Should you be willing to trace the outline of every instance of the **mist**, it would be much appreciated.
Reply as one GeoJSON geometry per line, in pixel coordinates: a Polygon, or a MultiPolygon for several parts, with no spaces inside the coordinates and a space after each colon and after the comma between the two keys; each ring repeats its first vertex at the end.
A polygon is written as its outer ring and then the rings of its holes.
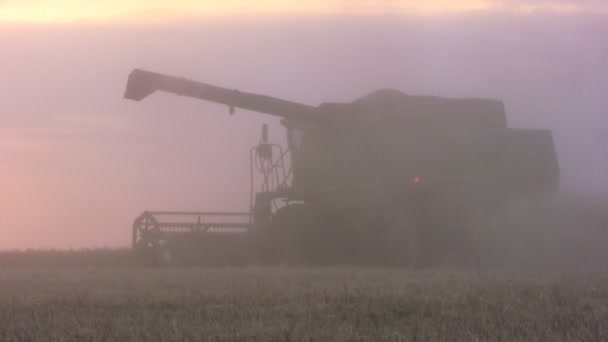
{"type": "Polygon", "coordinates": [[[608,56],[608,26],[603,17],[590,14],[552,14],[540,13],[525,15],[485,14],[422,18],[404,16],[297,18],[269,20],[230,20],[160,26],[130,25],[102,26],[5,26],[0,31],[0,182],[4,197],[0,201],[0,249],[128,246],[132,221],[142,210],[249,210],[249,148],[259,141],[261,124],[269,123],[271,140],[284,143],[284,132],[276,118],[241,110],[230,117],[227,108],[199,101],[160,94],[138,104],[122,98],[128,74],[134,68],[154,70],[225,87],[275,96],[312,105],[352,100],[380,88],[394,88],[410,94],[455,97],[486,97],[504,100],[510,127],[552,129],[559,159],[563,191],[603,197],[608,191],[608,163],[604,152],[608,147],[607,120],[604,114],[608,104],[608,70],[603,66],[608,56]]]}

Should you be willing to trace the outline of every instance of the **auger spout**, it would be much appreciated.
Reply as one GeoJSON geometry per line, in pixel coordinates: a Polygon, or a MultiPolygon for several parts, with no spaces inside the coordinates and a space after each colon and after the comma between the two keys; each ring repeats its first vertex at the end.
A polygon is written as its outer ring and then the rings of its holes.
{"type": "Polygon", "coordinates": [[[310,123],[326,123],[329,119],[316,107],[268,96],[243,92],[220,87],[186,79],[138,69],[134,69],[129,76],[124,98],[132,100],[140,101],[157,91],[161,91],[227,105],[232,113],[235,107],[293,120],[310,123]]]}

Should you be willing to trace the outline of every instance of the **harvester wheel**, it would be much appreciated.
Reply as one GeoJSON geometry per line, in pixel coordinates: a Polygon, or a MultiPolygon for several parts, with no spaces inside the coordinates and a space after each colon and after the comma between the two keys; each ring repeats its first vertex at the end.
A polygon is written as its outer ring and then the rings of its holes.
{"type": "Polygon", "coordinates": [[[259,227],[255,234],[255,242],[256,249],[255,253],[262,264],[267,265],[269,264],[274,265],[287,263],[291,259],[290,254],[294,254],[293,253],[289,239],[289,229],[294,220],[294,215],[292,206],[287,206],[280,209],[273,214],[268,226],[259,227]]]}
{"type": "Polygon", "coordinates": [[[336,249],[335,242],[337,234],[333,234],[328,223],[323,220],[321,215],[305,204],[292,204],[279,209],[273,216],[267,239],[271,244],[267,244],[266,254],[271,253],[274,262],[291,266],[303,266],[318,265],[330,263],[335,259],[336,249]]]}
{"type": "Polygon", "coordinates": [[[133,241],[132,239],[133,248],[141,255],[147,258],[153,258],[152,262],[156,264],[156,252],[160,243],[159,232],[160,234],[160,228],[159,223],[154,216],[147,212],[145,212],[136,219],[133,225],[133,241]]]}
{"type": "Polygon", "coordinates": [[[304,205],[289,205],[278,210],[273,219],[273,224],[278,237],[277,246],[279,262],[292,266],[296,266],[309,264],[311,261],[309,257],[311,252],[310,247],[311,232],[314,227],[314,223],[311,220],[310,210],[304,205]]]}
{"type": "Polygon", "coordinates": [[[405,214],[401,214],[392,215],[390,221],[388,221],[385,227],[386,251],[386,265],[394,267],[417,267],[420,261],[419,258],[420,238],[418,228],[413,219],[405,214]]]}

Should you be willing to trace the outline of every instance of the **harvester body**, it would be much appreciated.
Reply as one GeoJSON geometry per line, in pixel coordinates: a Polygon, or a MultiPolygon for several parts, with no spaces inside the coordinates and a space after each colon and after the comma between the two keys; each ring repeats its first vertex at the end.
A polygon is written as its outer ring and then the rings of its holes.
{"type": "MultiPolygon", "coordinates": [[[[499,210],[518,200],[546,196],[556,192],[559,184],[559,171],[551,131],[508,128],[503,102],[487,99],[455,99],[430,96],[411,96],[391,89],[379,90],[349,103],[327,103],[314,107],[271,97],[240,92],[193,81],[136,69],[130,76],[125,97],[138,101],[159,90],[224,104],[233,112],[236,107],[281,117],[287,132],[288,149],[269,144],[263,139],[252,151],[252,165],[264,175],[260,192],[253,193],[248,225],[239,226],[248,232],[251,256],[261,261],[376,263],[420,263],[421,249],[431,254],[440,254],[465,236],[466,217],[474,212],[499,210]],[[284,161],[286,152],[290,153],[290,168],[284,161]],[[445,225],[460,227],[445,229],[445,225]]],[[[156,217],[139,216],[134,228],[134,245],[140,244],[142,222],[156,217]]],[[[147,242],[145,246],[154,247],[157,242],[147,242]]],[[[163,226],[176,226],[173,221],[163,226]]],[[[234,214],[242,218],[245,213],[234,214]]]]}

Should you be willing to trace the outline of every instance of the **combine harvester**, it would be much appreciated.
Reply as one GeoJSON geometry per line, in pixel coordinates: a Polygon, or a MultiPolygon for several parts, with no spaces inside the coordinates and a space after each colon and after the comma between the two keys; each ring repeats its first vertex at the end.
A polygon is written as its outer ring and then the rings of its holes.
{"type": "MultiPolygon", "coordinates": [[[[158,90],[226,105],[232,114],[236,107],[277,116],[287,130],[287,149],[267,141],[267,130],[264,126],[261,142],[251,150],[252,189],[256,171],[260,172],[263,180],[257,193],[252,190],[250,210],[242,213],[166,212],[146,211],[135,220],[133,227],[133,248],[145,254],[158,255],[158,251],[176,241],[196,242],[192,252],[207,260],[222,264],[253,263],[392,265],[437,265],[453,260],[457,254],[467,260],[475,260],[475,248],[471,245],[473,218],[482,215],[499,215],[517,201],[544,198],[558,191],[559,171],[551,131],[508,128],[503,102],[487,99],[455,99],[430,96],[410,96],[394,90],[380,90],[349,103],[325,103],[315,107],[266,96],[241,92],[135,68],[129,77],[124,98],[140,101],[158,90]]],[[[175,253],[182,247],[173,247],[175,253]]]]}

